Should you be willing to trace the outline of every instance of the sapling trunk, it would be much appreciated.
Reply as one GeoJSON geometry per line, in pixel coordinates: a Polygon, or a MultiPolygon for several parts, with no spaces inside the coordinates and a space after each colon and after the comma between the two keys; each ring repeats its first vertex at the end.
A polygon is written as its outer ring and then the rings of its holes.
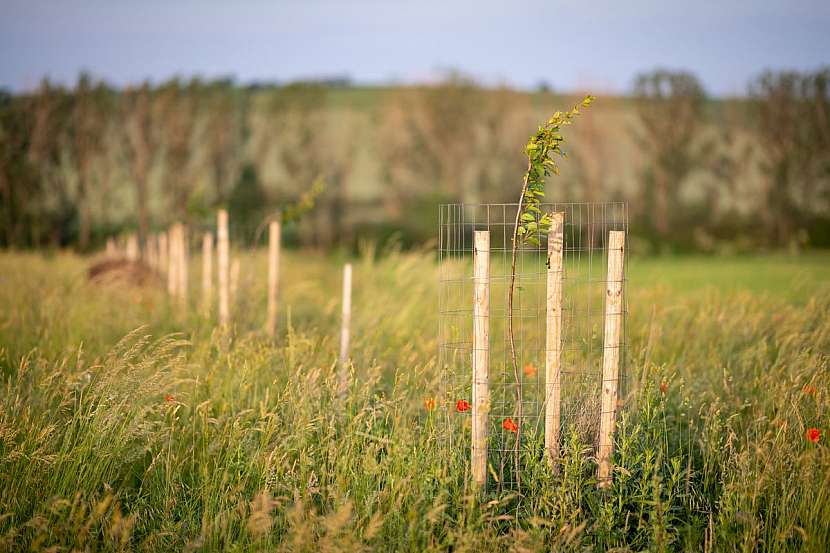
{"type": "MultiPolygon", "coordinates": [[[[571,120],[579,113],[579,104],[569,111],[554,113],[552,117],[542,125],[530,139],[526,147],[528,164],[519,199],[512,237],[511,258],[511,271],[508,294],[507,319],[508,335],[516,393],[516,403],[513,414],[516,418],[514,450],[514,462],[517,487],[521,489],[520,449],[523,421],[523,395],[522,382],[516,354],[513,319],[513,310],[516,274],[516,260],[521,241],[539,245],[538,235],[546,231],[551,222],[551,215],[540,211],[541,199],[544,195],[545,178],[552,173],[558,175],[560,170],[551,155],[558,154],[564,157],[564,153],[560,147],[564,140],[561,132],[561,127],[571,124],[571,120]]],[[[593,101],[593,96],[585,96],[580,105],[586,107],[593,101]]]]}
{"type": "Polygon", "coordinates": [[[521,489],[521,472],[519,466],[522,425],[523,405],[522,399],[523,395],[522,382],[519,371],[515,348],[515,344],[513,324],[513,306],[516,272],[516,260],[518,248],[518,232],[521,213],[525,195],[527,190],[530,167],[530,162],[524,179],[517,209],[512,238],[511,259],[511,272],[508,296],[508,334],[512,365],[516,387],[516,406],[514,412],[518,428],[515,434],[514,451],[514,462],[517,485],[521,489]]]}

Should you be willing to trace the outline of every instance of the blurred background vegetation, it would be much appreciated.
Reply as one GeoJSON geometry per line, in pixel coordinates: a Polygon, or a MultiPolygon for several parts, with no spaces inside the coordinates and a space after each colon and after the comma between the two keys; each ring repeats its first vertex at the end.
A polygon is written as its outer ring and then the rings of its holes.
{"type": "MultiPolygon", "coordinates": [[[[362,239],[384,240],[394,237],[405,245],[424,244],[435,237],[439,202],[515,202],[525,164],[523,145],[539,121],[578,99],[540,87],[534,92],[482,87],[463,75],[449,72],[441,82],[428,86],[358,87],[345,80],[240,86],[231,81],[172,80],[162,84],[116,89],[84,73],[71,89],[43,81],[36,90],[23,94],[0,94],[0,245],[15,248],[70,246],[84,252],[101,246],[107,236],[136,230],[143,237],[180,219],[195,227],[212,225],[215,207],[230,209],[233,240],[249,244],[255,240],[264,218],[301,197],[319,177],[327,186],[315,209],[296,227],[287,229],[287,243],[320,248],[353,247],[362,239]]],[[[637,252],[696,251],[715,252],[830,247],[830,67],[810,72],[764,72],[749,82],[745,98],[709,98],[697,78],[690,73],[658,70],[636,76],[630,96],[600,98],[569,132],[569,158],[559,179],[551,186],[548,201],[628,201],[637,252]]]]}

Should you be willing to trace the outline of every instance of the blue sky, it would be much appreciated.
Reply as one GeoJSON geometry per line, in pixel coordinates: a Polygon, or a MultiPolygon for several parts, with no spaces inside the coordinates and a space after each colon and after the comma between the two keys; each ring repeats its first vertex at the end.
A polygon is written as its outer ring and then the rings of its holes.
{"type": "Polygon", "coordinates": [[[830,62],[830,0],[679,2],[637,0],[584,2],[428,0],[405,2],[390,0],[178,1],[78,0],[0,0],[0,87],[21,90],[34,87],[45,74],[66,84],[84,69],[118,86],[148,79],[159,81],[174,75],[232,76],[240,82],[295,79],[346,75],[361,83],[422,82],[434,79],[446,68],[456,68],[488,84],[506,83],[518,87],[533,87],[543,79],[559,90],[592,90],[596,92],[626,92],[636,73],[659,66],[694,71],[712,95],[744,94],[749,78],[766,68],[812,69],[830,62]]]}

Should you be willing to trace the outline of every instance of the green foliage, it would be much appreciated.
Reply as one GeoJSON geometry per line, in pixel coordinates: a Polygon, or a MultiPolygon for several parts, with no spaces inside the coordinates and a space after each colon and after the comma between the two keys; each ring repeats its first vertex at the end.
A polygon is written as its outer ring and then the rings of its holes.
{"type": "Polygon", "coordinates": [[[821,233],[811,222],[819,218],[830,192],[830,68],[826,67],[812,72],[764,72],[749,85],[754,116],[753,122],[760,139],[759,145],[763,153],[758,164],[766,182],[764,192],[769,211],[765,218],[772,244],[797,246],[799,239],[795,230],[811,226],[821,233]]]}
{"type": "Polygon", "coordinates": [[[283,223],[297,222],[315,207],[316,202],[326,189],[325,181],[322,177],[318,177],[307,190],[303,192],[297,201],[285,205],[280,208],[280,218],[283,223]]]}
{"type": "MultiPolygon", "coordinates": [[[[117,90],[86,76],[66,87],[45,81],[29,93],[0,97],[0,244],[13,247],[82,245],[101,246],[105,237],[127,230],[143,234],[164,228],[175,220],[204,221],[217,206],[227,204],[245,164],[255,167],[262,180],[268,214],[278,208],[277,198],[297,198],[318,175],[325,174],[331,193],[322,198],[315,231],[302,237],[329,246],[334,236],[358,242],[360,233],[373,233],[373,239],[393,228],[404,232],[404,243],[425,243],[434,234],[426,219],[413,223],[410,207],[440,195],[455,203],[515,203],[513,188],[505,185],[526,169],[525,152],[517,148],[535,128],[535,122],[569,99],[555,94],[530,94],[506,88],[486,88],[452,73],[434,87],[338,88],[308,84],[244,87],[229,81],[173,80],[117,90]]],[[[694,74],[657,70],[636,77],[630,98],[608,98],[593,117],[568,138],[571,150],[579,153],[563,171],[557,191],[573,200],[628,199],[642,245],[653,249],[750,250],[762,245],[827,247],[830,243],[830,211],[828,207],[828,74],[827,67],[805,72],[769,71],[752,80],[748,98],[707,99],[694,74]]]]}
{"type": "Polygon", "coordinates": [[[267,206],[266,195],[255,167],[247,163],[242,169],[240,176],[228,199],[228,208],[231,220],[242,222],[260,221],[264,215],[267,206]]]}
{"type": "Polygon", "coordinates": [[[525,148],[528,161],[528,167],[525,177],[520,209],[522,210],[517,231],[518,235],[524,243],[539,245],[539,236],[549,230],[551,220],[549,214],[543,213],[540,207],[545,195],[545,180],[550,174],[559,175],[560,170],[555,156],[565,157],[565,152],[562,148],[565,139],[562,133],[563,127],[570,125],[573,119],[580,114],[580,106],[586,108],[595,100],[593,96],[588,95],[577,105],[565,112],[557,111],[545,122],[529,140],[525,148]]]}

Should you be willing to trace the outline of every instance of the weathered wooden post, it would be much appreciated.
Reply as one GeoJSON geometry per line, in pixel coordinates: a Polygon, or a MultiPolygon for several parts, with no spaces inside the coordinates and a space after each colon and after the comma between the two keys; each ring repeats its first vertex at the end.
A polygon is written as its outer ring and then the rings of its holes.
{"type": "Polygon", "coordinates": [[[150,267],[154,271],[158,269],[158,253],[157,244],[155,235],[151,234],[145,237],[146,243],[146,256],[147,262],[150,267]]]}
{"type": "Polygon", "coordinates": [[[352,267],[351,263],[345,263],[343,271],[342,294],[342,314],[339,357],[338,373],[339,387],[339,394],[341,397],[345,396],[348,390],[348,370],[350,331],[351,305],[352,275],[352,267]]]}
{"type": "Polygon", "coordinates": [[[473,479],[476,484],[483,486],[487,483],[487,452],[488,414],[490,406],[489,387],[489,309],[490,275],[490,231],[474,231],[473,281],[474,292],[473,321],[472,384],[472,431],[471,466],[473,479]]]}
{"type": "Polygon", "coordinates": [[[126,257],[128,261],[133,262],[138,261],[139,257],[139,249],[138,238],[136,234],[132,233],[128,235],[126,245],[126,257]]]}
{"type": "Polygon", "coordinates": [[[178,254],[177,259],[178,263],[177,272],[178,279],[177,294],[181,311],[184,315],[187,309],[189,276],[188,267],[188,253],[187,228],[182,224],[178,224],[178,254]]]}
{"type": "Polygon", "coordinates": [[[598,461],[598,482],[600,487],[608,487],[611,483],[613,444],[613,438],[618,400],[621,327],[624,313],[623,299],[624,249],[625,233],[621,231],[610,231],[608,239],[608,261],[605,306],[603,363],[600,423],[598,461]]]}
{"type": "Polygon", "coordinates": [[[212,303],[212,287],[213,277],[212,273],[213,257],[213,234],[210,232],[204,232],[202,239],[202,294],[203,312],[206,317],[210,316],[212,303]]]}
{"type": "Polygon", "coordinates": [[[560,406],[561,398],[561,357],[562,335],[562,294],[563,272],[564,213],[558,212],[552,214],[547,247],[546,325],[545,384],[545,448],[548,454],[548,458],[555,469],[558,465],[560,442],[561,412],[560,406]]]}
{"type": "Polygon", "coordinates": [[[280,223],[272,220],[269,224],[269,245],[268,268],[268,291],[267,316],[266,327],[268,336],[273,338],[276,332],[277,322],[277,307],[279,276],[279,265],[281,233],[280,223]]]}
{"type": "Polygon", "coordinates": [[[169,252],[167,278],[167,282],[168,292],[171,297],[177,296],[179,282],[178,271],[178,241],[179,223],[174,223],[170,228],[168,233],[169,241],[169,252]]]}
{"type": "Polygon", "coordinates": [[[158,234],[159,258],[159,262],[158,271],[163,274],[167,272],[169,267],[168,233],[165,230],[158,234]]]}
{"type": "Polygon", "coordinates": [[[220,209],[217,215],[217,255],[218,259],[219,313],[219,322],[221,326],[225,327],[229,326],[230,316],[229,277],[229,247],[228,224],[228,215],[226,210],[220,209]]]}
{"type": "Polygon", "coordinates": [[[110,258],[116,257],[118,252],[117,253],[117,248],[114,237],[109,237],[106,242],[106,256],[110,258]]]}

